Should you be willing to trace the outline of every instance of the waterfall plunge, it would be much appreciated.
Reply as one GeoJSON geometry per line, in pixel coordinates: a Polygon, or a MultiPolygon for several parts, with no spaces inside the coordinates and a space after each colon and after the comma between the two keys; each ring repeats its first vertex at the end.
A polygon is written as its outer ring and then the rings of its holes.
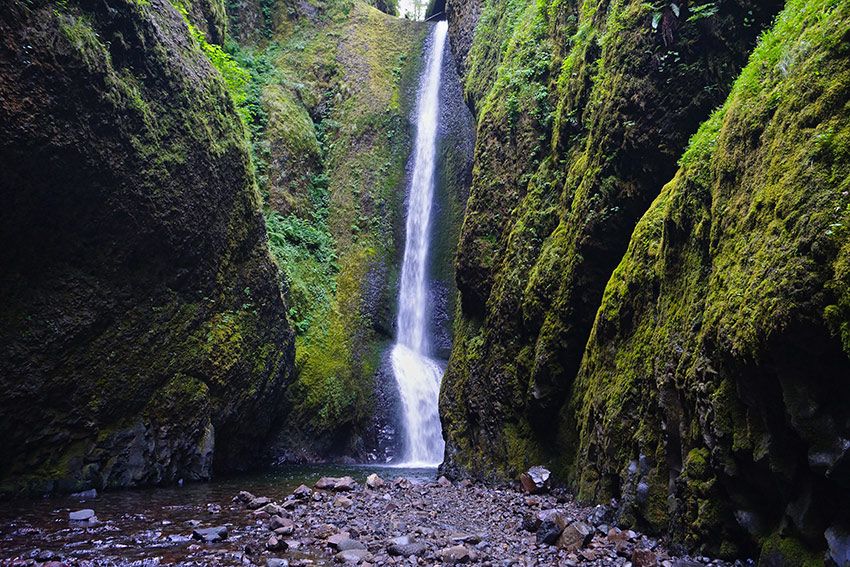
{"type": "Polygon", "coordinates": [[[437,126],[439,113],[439,95],[443,55],[448,24],[443,20],[435,25],[426,66],[419,89],[416,120],[417,130],[414,152],[414,162],[409,194],[406,228],[406,239],[399,292],[398,333],[391,357],[393,371],[402,401],[406,443],[404,466],[435,466],[442,461],[444,448],[438,410],[439,387],[444,370],[442,365],[430,357],[430,342],[428,336],[431,308],[427,278],[431,214],[433,200],[437,126]]]}

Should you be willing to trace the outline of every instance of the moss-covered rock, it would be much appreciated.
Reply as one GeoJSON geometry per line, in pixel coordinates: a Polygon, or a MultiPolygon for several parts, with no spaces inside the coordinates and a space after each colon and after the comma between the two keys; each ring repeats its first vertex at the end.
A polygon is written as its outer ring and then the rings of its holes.
{"type": "MultiPolygon", "coordinates": [[[[825,548],[824,529],[846,520],[848,411],[850,356],[842,337],[848,318],[840,305],[849,288],[843,266],[849,244],[850,114],[850,10],[844,2],[791,0],[755,50],[725,105],[700,128],[680,162],[681,168],[647,212],[633,234],[629,249],[607,286],[574,392],[573,404],[581,434],[576,470],[585,498],[603,495],[600,478],[624,479],[621,468],[638,454],[656,455],[649,468],[658,472],[672,506],[655,520],[624,490],[624,501],[634,515],[714,553],[735,554],[781,527],[783,537],[765,541],[765,555],[788,554],[789,540],[801,540],[813,550],[825,548]]],[[[781,564],[808,564],[804,556],[781,564]]]]}
{"type": "Polygon", "coordinates": [[[458,326],[459,348],[455,349],[446,375],[443,417],[449,448],[447,468],[509,477],[543,456],[565,477],[574,451],[567,437],[574,425],[557,426],[558,416],[569,395],[605,284],[622,256],[635,224],[676,168],[676,161],[700,123],[723,99],[761,30],[778,8],[773,2],[720,2],[710,10],[689,3],[597,2],[498,0],[456,4],[449,0],[447,6],[452,44],[463,72],[467,97],[476,114],[478,128],[473,179],[457,256],[457,273],[464,323],[458,326]]]}
{"type": "Polygon", "coordinates": [[[213,470],[240,470],[258,464],[271,429],[282,418],[281,403],[292,373],[294,340],[269,253],[244,131],[222,79],[190,29],[196,26],[185,4],[151,0],[68,1],[64,2],[5,2],[0,9],[0,192],[0,233],[5,244],[0,252],[0,428],[0,479],[5,489],[57,490],[135,485],[208,478],[213,470]]]}

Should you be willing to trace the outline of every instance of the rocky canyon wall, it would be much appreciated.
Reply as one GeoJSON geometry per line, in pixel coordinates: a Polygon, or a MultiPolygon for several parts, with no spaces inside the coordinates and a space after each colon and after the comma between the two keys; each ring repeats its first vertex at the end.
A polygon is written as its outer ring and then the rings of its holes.
{"type": "Polygon", "coordinates": [[[809,550],[825,548],[827,528],[844,533],[827,500],[842,493],[849,474],[843,470],[847,420],[841,407],[850,368],[846,338],[847,156],[847,12],[843,2],[743,2],[693,3],[458,1],[447,1],[451,41],[478,129],[472,185],[456,261],[461,300],[455,343],[440,399],[447,445],[445,470],[456,475],[509,479],[531,463],[546,462],[586,500],[619,499],[621,521],[671,535],[677,541],[730,557],[764,548],[778,554],[803,541],[809,550]]]}

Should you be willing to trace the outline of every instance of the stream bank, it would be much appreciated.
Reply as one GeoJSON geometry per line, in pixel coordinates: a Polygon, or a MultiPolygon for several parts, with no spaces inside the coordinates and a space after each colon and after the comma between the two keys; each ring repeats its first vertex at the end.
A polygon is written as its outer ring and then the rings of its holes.
{"type": "Polygon", "coordinates": [[[557,490],[545,495],[525,495],[513,487],[490,487],[466,481],[455,483],[436,477],[433,469],[409,469],[356,466],[351,467],[286,467],[262,476],[243,477],[181,487],[106,493],[86,502],[71,498],[11,502],[0,513],[0,564],[21,565],[251,565],[330,565],[343,562],[377,565],[428,565],[466,563],[489,565],[595,565],[687,567],[733,565],[721,561],[677,555],[661,541],[610,526],[610,507],[582,507],[568,493],[557,490]],[[92,508],[101,522],[89,528],[69,526],[69,511],[92,508]],[[214,543],[193,539],[193,533],[224,526],[227,537],[214,543]],[[341,490],[315,488],[327,476],[351,478],[337,485],[341,490]],[[374,473],[383,479],[383,486],[367,487],[367,478],[374,473]]]}

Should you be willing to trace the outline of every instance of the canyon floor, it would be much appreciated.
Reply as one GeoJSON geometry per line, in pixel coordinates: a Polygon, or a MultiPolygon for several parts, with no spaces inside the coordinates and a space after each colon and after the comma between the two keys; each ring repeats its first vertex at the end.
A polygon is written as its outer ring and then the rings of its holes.
{"type": "Polygon", "coordinates": [[[353,475],[332,478],[289,474],[284,481],[245,482],[241,491],[239,481],[78,497],[14,503],[0,514],[0,565],[137,565],[265,565],[272,567],[344,564],[375,565],[432,565],[464,563],[486,565],[596,565],[686,567],[734,565],[721,561],[678,554],[660,540],[610,525],[612,507],[582,507],[568,493],[557,490],[547,494],[527,495],[514,488],[494,488],[467,482],[454,483],[419,473],[395,477],[393,469],[379,469],[367,479],[368,468],[358,468],[353,475]],[[93,513],[97,519],[69,520],[71,513],[83,510],[82,518],[93,513]]]}

